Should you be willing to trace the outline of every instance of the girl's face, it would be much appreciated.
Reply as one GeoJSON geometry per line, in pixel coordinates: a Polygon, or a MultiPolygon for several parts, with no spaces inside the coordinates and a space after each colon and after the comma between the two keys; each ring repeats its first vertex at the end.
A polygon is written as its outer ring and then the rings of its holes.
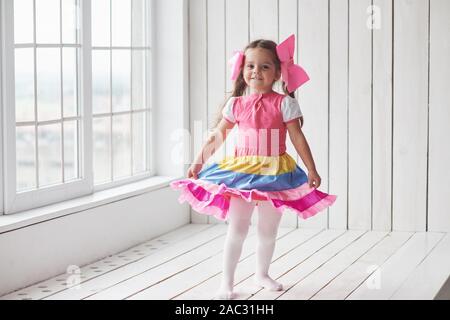
{"type": "Polygon", "coordinates": [[[252,90],[253,92],[264,93],[272,91],[272,84],[281,77],[280,71],[277,70],[273,60],[273,56],[269,50],[261,48],[253,48],[251,49],[247,49],[245,53],[245,62],[243,72],[243,76],[246,83],[252,90]]]}

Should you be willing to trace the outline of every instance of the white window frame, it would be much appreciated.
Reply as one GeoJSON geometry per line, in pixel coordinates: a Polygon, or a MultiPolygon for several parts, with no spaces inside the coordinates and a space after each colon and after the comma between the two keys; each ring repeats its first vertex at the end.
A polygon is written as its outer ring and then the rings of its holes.
{"type": "MultiPolygon", "coordinates": [[[[153,138],[153,112],[152,105],[153,93],[152,89],[153,79],[152,75],[153,61],[153,28],[154,22],[153,11],[153,4],[154,0],[149,0],[147,8],[146,30],[146,41],[148,49],[144,49],[146,53],[146,69],[147,77],[146,88],[147,96],[145,109],[149,111],[144,112],[146,116],[145,121],[146,119],[146,161],[145,165],[148,170],[142,173],[109,182],[97,184],[94,185],[94,192],[103,190],[133,182],[154,176],[155,175],[154,162],[152,157],[154,148],[152,140],[153,138]]],[[[113,155],[111,155],[111,167],[113,167],[113,155]]],[[[123,112],[130,114],[131,119],[133,112],[132,110],[129,112],[123,112]]],[[[110,26],[110,36],[112,33],[111,24],[110,26]]],[[[130,48],[132,48],[134,44],[130,43],[130,48]]],[[[111,48],[115,48],[110,42],[111,48]]],[[[113,68],[111,64],[109,68],[113,68]]],[[[113,147],[111,143],[111,150],[113,147]]],[[[131,15],[133,12],[131,9],[131,15]]],[[[133,90],[131,86],[131,91],[133,90]]]]}
{"type": "Polygon", "coordinates": [[[148,171],[123,179],[102,184],[94,185],[93,179],[92,104],[91,32],[91,0],[80,0],[80,7],[81,16],[80,25],[81,62],[80,87],[80,150],[80,179],[54,186],[42,187],[36,190],[27,191],[16,193],[16,161],[15,156],[16,144],[15,129],[16,125],[15,116],[15,90],[14,85],[5,85],[15,83],[14,60],[14,41],[13,0],[1,1],[0,14],[2,24],[0,28],[0,51],[3,82],[3,86],[0,91],[0,104],[2,108],[0,118],[4,126],[0,132],[4,149],[0,148],[0,164],[4,170],[4,175],[0,172],[0,178],[2,178],[4,189],[0,185],[0,208],[4,208],[4,214],[10,214],[50,204],[91,194],[96,191],[103,190],[141,180],[155,175],[153,135],[154,126],[153,121],[153,60],[154,56],[153,52],[154,0],[149,1],[147,16],[147,39],[149,47],[147,61],[147,85],[146,139],[146,164],[148,171]]]}
{"type": "MultiPolygon", "coordinates": [[[[16,192],[16,132],[15,105],[15,85],[4,86],[4,97],[3,112],[5,119],[4,137],[5,157],[4,171],[5,191],[4,207],[6,215],[37,207],[90,194],[93,190],[92,160],[87,160],[92,158],[92,143],[90,137],[92,137],[91,112],[91,72],[84,72],[91,69],[90,38],[90,0],[82,0],[80,4],[81,17],[80,26],[81,61],[81,81],[80,94],[81,98],[80,105],[80,128],[79,141],[81,150],[79,172],[80,179],[53,186],[44,187],[34,190],[22,192],[16,192]]],[[[13,1],[2,1],[2,18],[4,22],[3,45],[5,79],[4,83],[15,84],[14,57],[14,10],[13,1]]]]}
{"type": "Polygon", "coordinates": [[[2,178],[4,191],[0,185],[0,208],[4,208],[4,213],[9,214],[91,194],[96,191],[102,190],[144,179],[155,175],[154,164],[152,157],[154,147],[152,141],[154,127],[152,123],[153,114],[152,103],[152,61],[153,57],[152,36],[154,20],[152,16],[153,10],[153,1],[149,1],[147,23],[147,39],[149,46],[147,61],[147,89],[146,136],[147,140],[146,157],[146,165],[148,170],[144,173],[136,175],[119,180],[93,186],[92,110],[91,33],[91,0],[81,0],[80,5],[81,16],[80,27],[81,61],[80,112],[80,179],[54,186],[42,187],[36,190],[16,192],[16,161],[15,157],[16,143],[15,131],[16,126],[15,115],[15,89],[13,84],[6,87],[6,83],[15,83],[14,60],[14,40],[13,1],[1,1],[0,15],[2,22],[2,38],[0,36],[3,71],[3,90],[0,94],[3,94],[2,107],[5,127],[1,129],[3,135],[4,157],[0,147],[0,166],[4,160],[4,177],[0,169],[0,178],[2,178]]]}

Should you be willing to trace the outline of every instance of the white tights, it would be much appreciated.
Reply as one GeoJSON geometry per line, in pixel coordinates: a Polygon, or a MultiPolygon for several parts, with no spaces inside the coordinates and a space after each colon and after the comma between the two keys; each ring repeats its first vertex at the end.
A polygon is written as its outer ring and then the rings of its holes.
{"type": "MultiPolygon", "coordinates": [[[[231,299],[236,296],[233,292],[234,280],[234,275],[238,261],[241,255],[243,243],[247,235],[253,211],[256,204],[255,200],[249,203],[238,197],[231,197],[228,215],[228,230],[225,242],[223,264],[223,272],[221,285],[216,297],[220,299],[231,299]]],[[[268,272],[275,246],[275,242],[281,215],[268,201],[258,201],[258,215],[257,236],[256,263],[255,282],[260,286],[275,291],[282,290],[282,285],[269,277],[268,272]]]]}

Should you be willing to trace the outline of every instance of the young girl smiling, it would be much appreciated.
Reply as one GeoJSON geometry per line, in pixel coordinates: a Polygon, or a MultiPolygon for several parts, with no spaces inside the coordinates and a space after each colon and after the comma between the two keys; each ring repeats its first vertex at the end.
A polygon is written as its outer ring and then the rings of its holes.
{"type": "Polygon", "coordinates": [[[222,281],[216,297],[223,299],[231,299],[237,297],[233,291],[235,270],[241,254],[243,243],[247,235],[254,207],[258,206],[258,214],[255,282],[262,287],[272,290],[283,290],[282,285],[270,277],[268,272],[275,246],[275,242],[282,211],[289,209],[305,220],[330,206],[336,201],[336,195],[331,195],[317,190],[321,183],[310,149],[301,128],[303,124],[303,116],[294,94],[295,90],[309,79],[305,71],[292,61],[295,39],[293,35],[279,45],[269,40],[256,40],[247,45],[244,51],[237,52],[233,58],[232,78],[234,85],[232,94],[220,111],[221,118],[188,171],[187,178],[172,182],[171,187],[182,191],[179,202],[187,201],[197,212],[214,216],[219,219],[227,219],[229,225],[225,242],[222,281]],[[221,146],[229,131],[238,124],[237,142],[233,156],[227,156],[219,162],[203,167],[208,158],[221,146]],[[285,142],[287,133],[307,169],[307,175],[287,152],[285,142]],[[273,85],[281,78],[285,95],[275,92],[273,85]]]}

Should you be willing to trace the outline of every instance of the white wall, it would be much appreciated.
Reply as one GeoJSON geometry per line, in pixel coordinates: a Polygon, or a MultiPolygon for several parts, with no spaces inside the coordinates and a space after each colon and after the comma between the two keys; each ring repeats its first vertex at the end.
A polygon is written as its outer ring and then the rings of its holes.
{"type": "MultiPolygon", "coordinates": [[[[450,160],[450,149],[446,140],[450,133],[449,82],[447,78],[450,70],[450,2],[446,0],[373,0],[376,21],[380,21],[380,29],[367,28],[371,0],[189,0],[190,95],[191,127],[195,120],[210,124],[220,103],[231,86],[227,62],[234,50],[241,49],[250,41],[263,37],[279,42],[292,33],[296,33],[297,41],[295,61],[301,63],[312,79],[300,89],[298,97],[305,119],[304,131],[310,145],[322,181],[321,190],[338,195],[336,203],[324,213],[305,221],[286,216],[282,224],[291,226],[386,230],[431,231],[450,231],[450,215],[446,210],[445,200],[450,194],[450,171],[447,166],[450,160]]],[[[193,213],[192,221],[211,222],[205,217],[193,213]]],[[[289,142],[288,153],[295,156],[295,151],[289,142]]],[[[299,166],[305,167],[298,156],[299,166]]]]}

